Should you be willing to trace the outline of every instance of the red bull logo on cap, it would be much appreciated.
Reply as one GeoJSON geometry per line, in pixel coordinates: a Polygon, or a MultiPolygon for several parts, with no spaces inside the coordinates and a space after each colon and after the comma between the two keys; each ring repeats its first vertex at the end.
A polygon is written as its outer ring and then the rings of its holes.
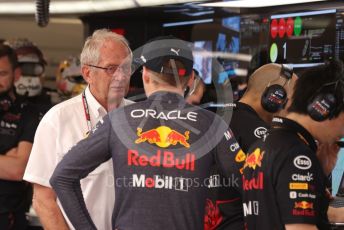
{"type": "Polygon", "coordinates": [[[151,144],[155,144],[160,147],[165,148],[166,148],[171,145],[175,145],[179,144],[185,146],[183,147],[189,148],[190,144],[187,142],[189,138],[189,131],[185,131],[184,134],[181,133],[166,126],[159,126],[158,128],[152,129],[144,132],[143,133],[141,128],[137,128],[137,133],[138,139],[135,140],[135,143],[138,144],[143,142],[147,142],[151,144]]]}

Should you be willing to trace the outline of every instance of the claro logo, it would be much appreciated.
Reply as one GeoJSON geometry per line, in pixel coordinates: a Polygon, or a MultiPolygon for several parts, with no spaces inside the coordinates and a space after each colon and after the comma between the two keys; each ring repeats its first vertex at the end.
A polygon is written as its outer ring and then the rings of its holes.
{"type": "Polygon", "coordinates": [[[265,127],[259,127],[254,130],[254,134],[257,138],[261,138],[266,134],[267,130],[265,127]]]}
{"type": "Polygon", "coordinates": [[[300,155],[300,156],[295,157],[293,162],[296,168],[297,166],[297,168],[302,170],[306,170],[308,169],[312,166],[312,162],[311,162],[310,158],[304,155],[300,155]]]}

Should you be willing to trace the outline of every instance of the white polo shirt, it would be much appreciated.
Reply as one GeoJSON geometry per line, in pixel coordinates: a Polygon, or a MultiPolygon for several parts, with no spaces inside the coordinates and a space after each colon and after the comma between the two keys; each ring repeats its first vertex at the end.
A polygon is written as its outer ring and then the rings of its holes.
{"type": "MultiPolygon", "coordinates": [[[[84,138],[88,129],[81,94],[68,100],[56,105],[48,111],[41,121],[37,129],[34,140],[33,146],[24,176],[24,180],[33,183],[39,184],[47,187],[51,187],[49,180],[55,168],[59,162],[71,147],[84,138]]],[[[93,221],[99,230],[108,230],[112,229],[112,225],[111,221],[114,204],[114,179],[112,159],[102,164],[81,181],[81,186],[86,205],[93,221]]],[[[92,127],[106,114],[105,108],[100,105],[90,92],[89,87],[87,87],[85,92],[87,103],[89,108],[92,127]]],[[[58,203],[70,228],[75,229],[66,216],[58,200],[58,203]]],[[[134,102],[124,99],[120,106],[125,106],[134,102]]]]}

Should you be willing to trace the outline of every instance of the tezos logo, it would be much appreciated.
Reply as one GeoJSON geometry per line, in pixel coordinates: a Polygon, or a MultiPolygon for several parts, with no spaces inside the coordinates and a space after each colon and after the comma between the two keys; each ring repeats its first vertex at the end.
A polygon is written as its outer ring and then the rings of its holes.
{"type": "Polygon", "coordinates": [[[267,130],[265,127],[259,127],[254,130],[254,134],[257,138],[261,138],[266,134],[267,130]]]}
{"type": "Polygon", "coordinates": [[[310,158],[304,155],[299,156],[295,157],[293,162],[296,168],[297,166],[297,168],[302,170],[306,170],[308,169],[312,166],[312,162],[311,162],[310,158]]]}

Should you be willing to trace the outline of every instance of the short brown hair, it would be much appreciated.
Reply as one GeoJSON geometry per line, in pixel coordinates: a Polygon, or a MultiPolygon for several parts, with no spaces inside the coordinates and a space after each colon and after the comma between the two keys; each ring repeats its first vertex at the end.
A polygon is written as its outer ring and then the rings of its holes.
{"type": "Polygon", "coordinates": [[[9,46],[4,44],[0,44],[0,57],[8,57],[10,64],[11,62],[12,68],[13,70],[17,68],[18,67],[18,63],[17,56],[14,50],[9,46]]]}

